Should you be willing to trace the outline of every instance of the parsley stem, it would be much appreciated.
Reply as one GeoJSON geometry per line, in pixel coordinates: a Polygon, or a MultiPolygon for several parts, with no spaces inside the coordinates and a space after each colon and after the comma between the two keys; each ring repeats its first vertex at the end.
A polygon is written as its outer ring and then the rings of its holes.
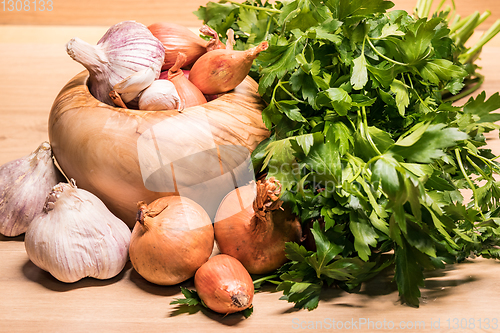
{"type": "Polygon", "coordinates": [[[367,116],[366,111],[366,107],[362,105],[361,109],[362,125],[362,129],[361,127],[362,132],[372,147],[378,155],[382,155],[381,153],[375,144],[369,133],[368,128],[367,116]]]}
{"type": "Polygon", "coordinates": [[[477,154],[473,151],[469,149],[467,149],[469,154],[479,159],[489,166],[492,171],[493,171],[493,169],[498,173],[500,174],[500,166],[499,166],[493,162],[493,161],[497,160],[500,156],[497,156],[491,159],[489,159],[477,154]]]}
{"type": "Polygon", "coordinates": [[[264,282],[268,281],[271,282],[273,282],[269,280],[279,277],[277,276],[279,275],[269,275],[271,276],[266,276],[259,279],[254,280],[253,283],[254,285],[264,282]]]}
{"type": "MultiPolygon", "coordinates": [[[[436,10],[436,12],[440,12],[439,11],[442,7],[446,1],[447,0],[441,0],[441,1],[438,6],[436,10]]],[[[446,12],[446,9],[445,10],[446,12]]]]}
{"type": "Polygon", "coordinates": [[[378,51],[371,41],[371,39],[367,36],[365,36],[365,38],[368,42],[373,51],[378,55],[384,59],[397,65],[405,66],[409,66],[408,64],[402,63],[392,59],[384,55],[378,51]]]}
{"type": "Polygon", "coordinates": [[[450,34],[451,39],[454,41],[456,45],[463,45],[470,37],[477,26],[480,18],[481,17],[479,11],[475,11],[475,12],[465,19],[465,24],[454,32],[455,33],[450,34]]]}
{"type": "Polygon", "coordinates": [[[288,83],[288,81],[281,81],[281,79],[278,83],[277,87],[279,87],[294,100],[300,103],[305,103],[305,102],[301,100],[296,97],[282,85],[288,83]]]}
{"type": "Polygon", "coordinates": [[[477,165],[469,156],[466,156],[467,161],[472,165],[478,174],[480,174],[483,179],[487,179],[489,178],[477,165]]]}
{"type": "Polygon", "coordinates": [[[479,53],[484,45],[487,43],[500,32],[500,18],[484,33],[476,44],[466,52],[459,56],[459,60],[463,63],[467,63],[471,61],[477,53],[479,53]]]}
{"type": "Polygon", "coordinates": [[[250,5],[242,4],[236,1],[230,0],[226,0],[223,2],[227,2],[235,5],[241,7],[254,10],[259,10],[268,12],[273,13],[281,13],[282,11],[277,9],[264,7],[258,7],[250,5]]]}
{"type": "Polygon", "coordinates": [[[468,176],[466,172],[461,158],[460,153],[458,148],[455,149],[455,154],[461,171],[464,177],[473,193],[474,200],[474,204],[475,208],[477,211],[481,211],[479,206],[478,197],[477,193],[476,188],[469,177],[468,176]]]}

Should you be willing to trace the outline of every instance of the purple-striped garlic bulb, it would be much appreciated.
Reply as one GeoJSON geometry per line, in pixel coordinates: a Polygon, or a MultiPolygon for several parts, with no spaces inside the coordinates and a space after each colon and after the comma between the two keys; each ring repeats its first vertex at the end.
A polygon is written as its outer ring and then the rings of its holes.
{"type": "Polygon", "coordinates": [[[36,215],[42,212],[45,200],[52,187],[62,180],[62,176],[56,167],[52,158],[52,151],[49,142],[43,142],[37,149],[30,154],[0,166],[0,234],[10,237],[18,236],[26,231],[29,225],[36,215]]]}
{"type": "Polygon", "coordinates": [[[51,274],[57,279],[63,282],[72,283],[86,277],[92,277],[98,279],[108,279],[120,274],[128,260],[128,251],[131,235],[131,231],[127,225],[111,213],[100,199],[88,191],[78,188],[72,179],[71,183],[60,183],[54,186],[47,198],[42,212],[31,223],[25,235],[25,247],[29,258],[35,265],[51,274]]]}
{"type": "MultiPolygon", "coordinates": [[[[109,93],[113,91],[113,87],[135,73],[151,67],[155,74],[155,78],[158,78],[164,61],[165,51],[163,44],[155,37],[145,25],[134,21],[124,21],[112,26],[94,46],[78,38],[71,39],[66,46],[67,52],[71,58],[80,63],[89,71],[89,88],[92,95],[99,100],[110,105],[114,105],[109,93]]],[[[132,100],[129,93],[127,99],[132,100]]],[[[139,95],[140,90],[135,93],[139,95]]]]}

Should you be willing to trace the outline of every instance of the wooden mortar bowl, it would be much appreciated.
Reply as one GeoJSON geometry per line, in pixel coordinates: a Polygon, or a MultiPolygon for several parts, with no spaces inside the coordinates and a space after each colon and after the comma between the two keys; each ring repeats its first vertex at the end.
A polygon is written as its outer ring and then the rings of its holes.
{"type": "MultiPolygon", "coordinates": [[[[207,145],[218,148],[211,150],[218,152],[220,146],[233,146],[244,147],[251,153],[261,141],[269,137],[269,132],[263,123],[261,113],[265,105],[257,92],[258,84],[249,76],[235,89],[214,100],[199,106],[191,107],[181,111],[143,111],[114,107],[98,101],[90,93],[87,85],[88,71],[83,71],[68,82],[55,99],[50,113],[48,131],[55,159],[66,176],[75,180],[78,187],[89,191],[101,199],[111,212],[124,221],[131,228],[135,225],[138,201],[149,203],[160,197],[179,194],[176,187],[165,191],[156,191],[146,188],[147,166],[154,169],[154,165],[162,162],[166,164],[190,152],[203,150],[207,145]],[[146,145],[142,145],[144,136],[151,139],[152,128],[156,128],[154,135],[162,137],[163,148],[159,149],[150,142],[146,145]],[[159,150],[164,156],[158,157],[159,150]]],[[[192,163],[192,170],[188,170],[194,176],[183,186],[189,186],[204,179],[213,177],[213,170],[207,170],[205,163],[192,163]]],[[[237,165],[243,162],[236,156],[233,164],[237,165]]]]}

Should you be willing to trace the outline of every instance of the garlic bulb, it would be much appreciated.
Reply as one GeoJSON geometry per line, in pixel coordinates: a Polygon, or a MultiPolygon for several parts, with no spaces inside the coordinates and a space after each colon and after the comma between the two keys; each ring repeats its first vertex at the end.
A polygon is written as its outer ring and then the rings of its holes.
{"type": "Polygon", "coordinates": [[[31,222],[36,215],[41,212],[47,195],[50,191],[52,187],[62,180],[62,176],[56,168],[52,159],[52,151],[49,142],[44,142],[34,151],[28,155],[5,164],[0,167],[0,233],[10,237],[17,236],[25,232],[31,222]]]}
{"type": "Polygon", "coordinates": [[[50,273],[58,280],[69,283],[77,281],[85,277],[93,277],[99,279],[106,279],[114,277],[121,272],[128,260],[128,249],[130,241],[131,232],[124,222],[114,216],[96,196],[85,190],[76,188],[74,181],[72,184],[62,183],[55,185],[46,200],[42,213],[37,216],[29,226],[25,236],[25,246],[29,259],[38,267],[50,273]]]}
{"type": "Polygon", "coordinates": [[[150,86],[141,93],[139,100],[139,109],[142,110],[154,111],[167,110],[180,109],[180,98],[174,85],[171,81],[159,79],[154,81],[150,86]]]}
{"type": "Polygon", "coordinates": [[[165,51],[163,44],[154,36],[145,25],[134,21],[125,21],[112,26],[98,42],[96,47],[78,38],[71,39],[66,46],[67,52],[71,58],[80,63],[88,70],[90,75],[88,84],[90,91],[95,98],[110,105],[114,105],[109,95],[115,85],[138,71],[152,67],[156,78],[158,78],[164,61],[165,51]]]}

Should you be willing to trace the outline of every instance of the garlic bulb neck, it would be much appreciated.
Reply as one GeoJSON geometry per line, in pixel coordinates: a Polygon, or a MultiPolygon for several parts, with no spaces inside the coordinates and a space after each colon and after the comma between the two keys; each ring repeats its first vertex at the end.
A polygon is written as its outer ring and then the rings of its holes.
{"type": "Polygon", "coordinates": [[[74,60],[82,64],[90,73],[96,74],[103,73],[103,68],[101,67],[109,61],[106,55],[103,50],[86,42],[79,38],[75,37],[68,42],[66,46],[66,50],[69,56],[74,60]]]}

